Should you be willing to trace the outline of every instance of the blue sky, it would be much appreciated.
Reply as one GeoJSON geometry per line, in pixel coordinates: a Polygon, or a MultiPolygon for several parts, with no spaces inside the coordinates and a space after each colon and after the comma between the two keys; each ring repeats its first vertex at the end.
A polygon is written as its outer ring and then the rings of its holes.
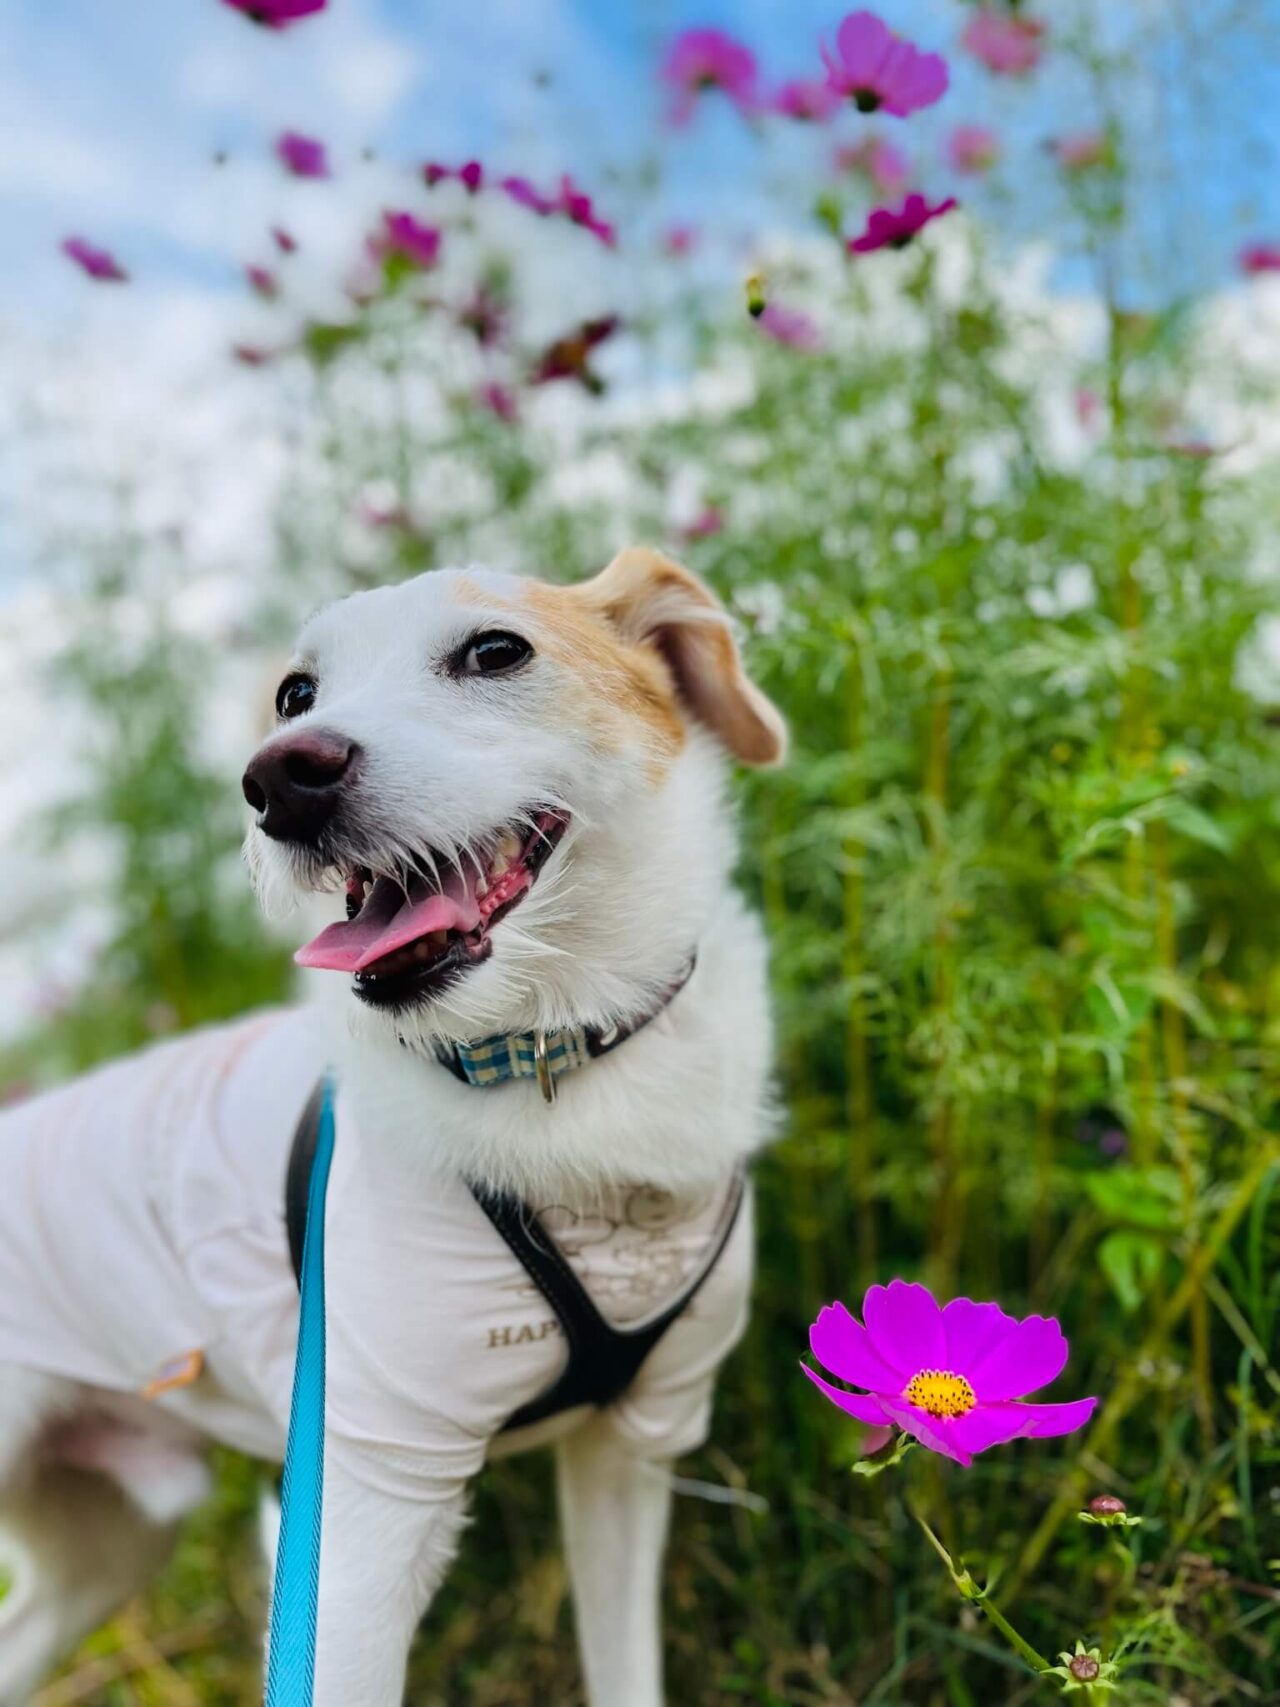
{"type": "MultiPolygon", "coordinates": [[[[666,204],[674,213],[743,227],[801,218],[828,151],[809,136],[774,136],[767,147],[712,103],[692,131],[674,139],[663,131],[653,70],[664,40],[687,24],[715,22],[749,42],[772,78],[816,70],[818,35],[830,32],[843,9],[811,0],[704,0],[704,4],[569,0],[332,0],[329,13],[277,36],[254,28],[215,0],[10,0],[0,30],[0,260],[0,311],[9,327],[80,313],[84,289],[55,251],[60,235],[79,229],[125,254],[141,292],[175,283],[233,290],[252,218],[307,201],[267,175],[269,138],[288,125],[327,137],[353,195],[366,145],[388,160],[477,153],[509,169],[573,167],[588,185],[607,185],[607,169],[650,155],[663,163],[666,204]],[[230,156],[220,172],[210,164],[215,149],[230,156]]],[[[1096,20],[1109,48],[1129,54],[1112,79],[1112,98],[1128,129],[1136,171],[1129,273],[1135,296],[1209,287],[1224,277],[1245,234],[1280,235],[1280,0],[1042,1],[1059,39],[1096,20]]],[[[951,187],[937,157],[943,133],[958,121],[987,120],[1002,129],[1013,165],[1000,189],[971,196],[1011,240],[1038,233],[1069,239],[1062,203],[1040,145],[1044,137],[1091,124],[1100,114],[1096,89],[1066,54],[1054,53],[1025,84],[991,78],[956,49],[966,10],[959,0],[887,0],[881,10],[895,28],[951,55],[953,91],[934,113],[882,125],[920,156],[922,183],[951,187]]],[[[851,140],[864,122],[851,112],[838,127],[851,140]]]]}

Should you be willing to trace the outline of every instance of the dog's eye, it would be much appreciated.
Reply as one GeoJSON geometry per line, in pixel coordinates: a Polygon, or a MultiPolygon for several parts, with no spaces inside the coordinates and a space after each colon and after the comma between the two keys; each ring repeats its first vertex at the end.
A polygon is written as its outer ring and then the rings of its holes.
{"type": "Polygon", "coordinates": [[[459,661],[459,673],[466,675],[487,675],[510,671],[527,660],[532,655],[533,647],[522,636],[506,631],[494,630],[482,633],[473,640],[461,655],[459,661]]]}
{"type": "Polygon", "coordinates": [[[277,715],[283,719],[295,718],[310,710],[314,704],[317,690],[315,679],[303,674],[294,674],[285,678],[277,691],[276,702],[277,715]]]}

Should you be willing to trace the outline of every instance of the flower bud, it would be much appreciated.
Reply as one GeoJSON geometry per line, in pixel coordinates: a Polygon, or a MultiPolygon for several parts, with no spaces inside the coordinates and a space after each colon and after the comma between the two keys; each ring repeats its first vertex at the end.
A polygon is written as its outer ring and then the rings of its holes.
{"type": "Polygon", "coordinates": [[[1072,1677],[1078,1682],[1090,1683],[1098,1679],[1101,1669],[1100,1662],[1089,1653],[1078,1653],[1071,1658],[1068,1668],[1072,1677]]]}
{"type": "Polygon", "coordinates": [[[1126,1512],[1127,1508],[1125,1502],[1117,1496],[1111,1495],[1099,1495],[1091,1499],[1088,1503],[1088,1510],[1096,1515],[1102,1516],[1122,1514],[1126,1512]]]}

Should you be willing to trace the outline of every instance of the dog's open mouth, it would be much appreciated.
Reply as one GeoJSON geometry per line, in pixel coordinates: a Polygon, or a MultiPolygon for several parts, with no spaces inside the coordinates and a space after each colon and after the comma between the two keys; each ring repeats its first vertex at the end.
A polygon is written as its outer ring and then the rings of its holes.
{"type": "Polygon", "coordinates": [[[492,927],[520,904],[568,827],[566,814],[542,810],[533,818],[533,828],[499,832],[477,862],[450,863],[436,856],[424,863],[437,874],[416,873],[406,885],[362,866],[350,871],[347,881],[347,921],[332,924],[294,954],[298,965],[353,973],[356,994],[372,1006],[403,1006],[439,993],[446,985],[490,955],[492,927]]]}

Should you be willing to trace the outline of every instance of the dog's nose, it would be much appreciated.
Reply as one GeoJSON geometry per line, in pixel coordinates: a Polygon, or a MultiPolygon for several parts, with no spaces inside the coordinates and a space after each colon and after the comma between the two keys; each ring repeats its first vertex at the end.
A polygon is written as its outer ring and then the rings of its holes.
{"type": "Polygon", "coordinates": [[[258,825],[267,835],[282,841],[313,842],[334,813],[345,780],[351,775],[360,752],[358,745],[335,731],[314,729],[271,741],[258,752],[244,773],[242,787],[246,801],[259,814],[258,825]]]}

